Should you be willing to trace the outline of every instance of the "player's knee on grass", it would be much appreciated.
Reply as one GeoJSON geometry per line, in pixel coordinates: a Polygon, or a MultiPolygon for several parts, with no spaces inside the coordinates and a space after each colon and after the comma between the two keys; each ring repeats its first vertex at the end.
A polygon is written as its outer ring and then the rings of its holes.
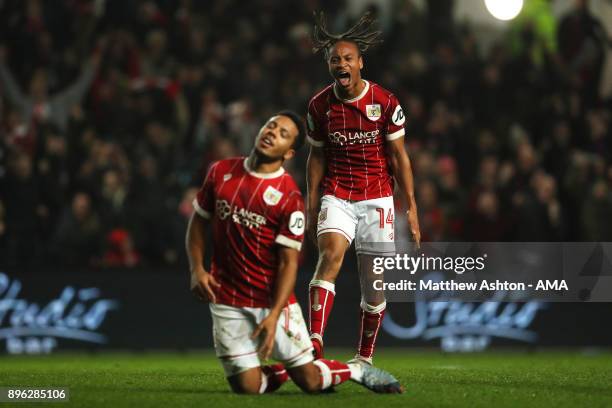
{"type": "Polygon", "coordinates": [[[319,370],[317,368],[312,362],[296,367],[286,369],[293,382],[303,391],[307,393],[317,393],[321,391],[321,383],[319,370]]]}
{"type": "Polygon", "coordinates": [[[260,394],[262,374],[260,367],[256,367],[235,375],[226,378],[227,379],[233,392],[240,394],[260,394]]]}

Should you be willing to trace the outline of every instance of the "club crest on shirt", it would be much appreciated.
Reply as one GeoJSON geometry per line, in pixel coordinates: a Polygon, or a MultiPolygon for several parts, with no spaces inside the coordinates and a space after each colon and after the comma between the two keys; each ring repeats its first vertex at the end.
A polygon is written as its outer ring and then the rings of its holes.
{"type": "Polygon", "coordinates": [[[381,105],[379,104],[372,104],[370,105],[366,105],[366,115],[370,120],[374,121],[378,120],[381,116],[381,105]]]}
{"type": "Polygon", "coordinates": [[[263,195],[264,202],[268,205],[273,206],[277,204],[279,202],[283,195],[284,194],[271,186],[268,186],[264,192],[263,195]]]}

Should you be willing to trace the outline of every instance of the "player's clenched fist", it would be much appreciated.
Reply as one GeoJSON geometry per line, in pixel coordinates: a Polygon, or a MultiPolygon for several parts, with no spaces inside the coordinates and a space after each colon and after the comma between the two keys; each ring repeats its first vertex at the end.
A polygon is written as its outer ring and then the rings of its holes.
{"type": "Polygon", "coordinates": [[[191,283],[190,288],[193,294],[202,302],[210,302],[215,303],[216,299],[214,292],[214,289],[219,288],[220,285],[211,274],[205,271],[203,267],[199,267],[191,271],[191,283]]]}

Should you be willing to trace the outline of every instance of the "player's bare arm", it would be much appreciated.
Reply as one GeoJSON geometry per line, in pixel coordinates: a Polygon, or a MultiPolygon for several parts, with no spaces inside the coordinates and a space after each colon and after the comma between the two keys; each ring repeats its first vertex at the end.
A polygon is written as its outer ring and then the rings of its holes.
{"type": "Polygon", "coordinates": [[[273,294],[273,302],[271,306],[269,314],[258,326],[253,333],[252,338],[262,337],[259,350],[260,355],[265,359],[269,358],[273,350],[276,328],[279,317],[284,307],[288,305],[288,300],[294,289],[297,276],[299,251],[291,248],[283,247],[279,247],[278,254],[278,273],[276,283],[273,294]]]}
{"type": "Polygon", "coordinates": [[[410,160],[404,146],[404,136],[386,143],[392,171],[405,199],[407,206],[407,214],[412,237],[418,248],[421,240],[417,208],[414,193],[414,180],[410,160]]]}
{"type": "Polygon", "coordinates": [[[206,243],[206,228],[209,222],[194,211],[189,222],[186,235],[186,247],[190,269],[190,288],[193,294],[200,300],[204,302],[215,302],[214,288],[219,287],[219,283],[214,278],[204,267],[204,259],[206,243]]]}
{"type": "Polygon", "coordinates": [[[324,152],[322,147],[311,146],[307,162],[307,232],[313,243],[317,242],[316,234],[317,222],[317,217],[320,205],[320,186],[326,171],[326,166],[324,152]]]}

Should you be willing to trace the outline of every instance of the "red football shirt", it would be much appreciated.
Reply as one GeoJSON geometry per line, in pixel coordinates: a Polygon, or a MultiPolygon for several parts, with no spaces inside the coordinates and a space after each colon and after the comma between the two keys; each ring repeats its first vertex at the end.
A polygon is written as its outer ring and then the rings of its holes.
{"type": "Polygon", "coordinates": [[[365,88],[358,97],[348,100],[342,100],[335,91],[333,83],[311,98],[308,108],[308,140],[313,146],[324,147],[327,169],[324,181],[324,194],[330,194],[342,199],[356,201],[379,198],[393,195],[393,181],[386,155],[385,142],[404,136],[404,113],[396,97],[390,92],[376,84],[364,80],[365,88]]]}
{"type": "MultiPolygon", "coordinates": [[[[213,252],[210,272],[221,285],[215,292],[218,303],[238,307],[271,307],[278,267],[277,244],[300,250],[302,245],[305,223],[303,198],[293,178],[282,167],[275,173],[257,173],[248,168],[246,157],[240,157],[218,161],[211,166],[204,182],[193,204],[196,211],[200,216],[212,220],[213,236],[213,252]]],[[[289,302],[295,303],[295,298],[293,294],[289,302]]]]}

